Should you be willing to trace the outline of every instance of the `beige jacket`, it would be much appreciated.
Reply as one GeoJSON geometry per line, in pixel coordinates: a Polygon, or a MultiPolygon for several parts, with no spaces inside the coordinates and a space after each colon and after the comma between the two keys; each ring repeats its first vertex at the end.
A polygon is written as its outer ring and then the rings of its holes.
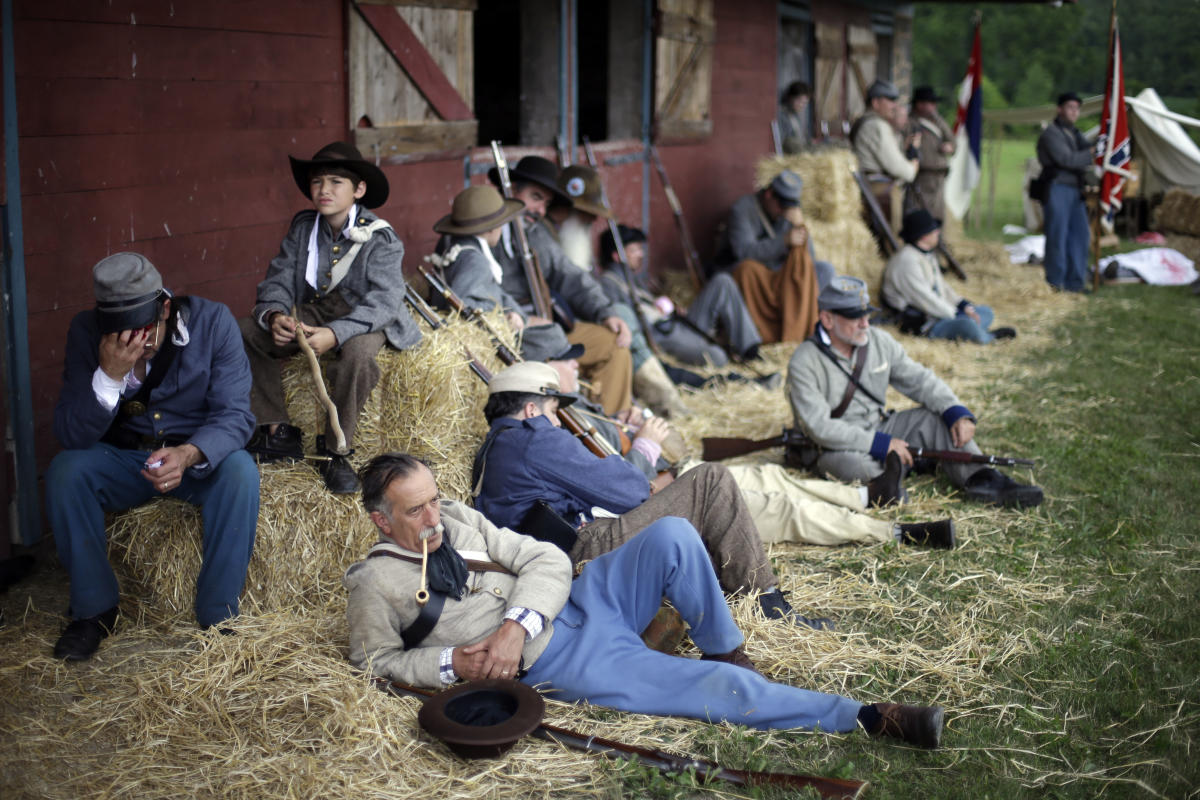
{"type": "MultiPolygon", "coordinates": [[[[838,419],[831,419],[832,410],[841,403],[859,350],[855,347],[849,359],[834,350],[840,369],[809,339],[799,345],[789,361],[787,391],[796,424],[825,450],[870,452],[875,440],[875,432],[885,419],[885,409],[861,391],[856,391],[845,413],[838,419]]],[[[888,385],[940,416],[949,408],[962,405],[949,387],[929,369],[910,358],[899,344],[887,332],[872,327],[868,331],[868,355],[859,383],[877,397],[885,400],[888,385]]],[[[818,326],[817,336],[825,332],[818,326]]]]}
{"type": "Polygon", "coordinates": [[[890,258],[885,267],[881,293],[889,305],[898,310],[904,310],[907,306],[912,305],[933,319],[953,319],[957,313],[957,306],[964,299],[947,284],[938,265],[936,253],[926,253],[911,244],[907,244],[890,258]]]}
{"type": "Polygon", "coordinates": [[[917,167],[905,157],[897,139],[896,131],[889,122],[873,111],[868,110],[860,121],[853,140],[853,150],[859,162],[860,171],[866,174],[885,174],[904,183],[912,182],[917,173],[917,167]]]}
{"type": "MultiPolygon", "coordinates": [[[[476,643],[499,628],[509,607],[523,607],[540,613],[546,625],[537,637],[526,642],[522,656],[527,669],[545,649],[553,633],[552,621],[568,600],[573,572],[568,556],[557,547],[493,525],[483,515],[468,506],[452,500],[442,500],[441,515],[446,537],[458,551],[485,551],[488,558],[516,573],[516,577],[496,572],[470,572],[466,593],[460,601],[448,597],[436,625],[418,647],[406,652],[400,633],[415,621],[419,612],[414,596],[420,585],[420,565],[388,557],[367,558],[349,567],[342,581],[349,592],[347,611],[350,634],[350,661],[356,666],[375,675],[423,687],[440,688],[439,660],[442,649],[476,643]]],[[[406,552],[388,539],[371,548],[406,552]]]]}

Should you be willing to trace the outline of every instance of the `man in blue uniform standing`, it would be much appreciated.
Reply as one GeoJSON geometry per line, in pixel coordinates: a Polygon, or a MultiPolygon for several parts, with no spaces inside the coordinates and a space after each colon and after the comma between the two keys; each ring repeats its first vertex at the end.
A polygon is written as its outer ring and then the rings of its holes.
{"type": "Polygon", "coordinates": [[[1048,194],[1043,203],[1046,238],[1044,264],[1046,282],[1056,289],[1086,294],[1089,232],[1087,213],[1082,193],[1093,159],[1090,145],[1074,125],[1080,114],[1080,98],[1075,92],[1067,92],[1058,97],[1058,116],[1039,137],[1036,148],[1038,159],[1050,181],[1048,194]]]}
{"type": "Polygon", "coordinates": [[[108,560],[104,515],[143,504],[157,495],[169,495],[200,506],[203,519],[202,564],[197,581],[195,613],[201,627],[215,626],[236,615],[255,536],[259,503],[259,475],[253,460],[242,447],[253,431],[254,418],[249,409],[250,371],[237,324],[226,306],[196,297],[173,297],[150,261],[140,254],[124,252],[107,257],[93,267],[96,308],[75,315],[67,337],[63,385],[55,413],[54,432],[65,449],[54,458],[45,478],[47,509],[61,563],[70,574],[70,623],[54,647],[55,657],[76,661],[89,659],[114,626],[118,615],[118,583],[108,560]]]}

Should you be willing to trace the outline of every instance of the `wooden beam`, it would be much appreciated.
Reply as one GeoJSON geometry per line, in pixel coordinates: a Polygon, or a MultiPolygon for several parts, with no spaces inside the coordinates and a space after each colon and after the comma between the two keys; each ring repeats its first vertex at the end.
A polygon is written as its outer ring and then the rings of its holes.
{"type": "Polygon", "coordinates": [[[479,6],[477,0],[355,0],[359,5],[370,5],[424,7],[473,11],[479,6]]]}
{"type": "Polygon", "coordinates": [[[394,8],[378,5],[357,5],[358,11],[374,31],[437,114],[447,121],[464,121],[473,119],[474,115],[454,86],[446,77],[436,62],[405,20],[394,8]]]}
{"type": "Polygon", "coordinates": [[[372,159],[378,146],[378,156],[385,159],[416,153],[438,152],[466,150],[475,146],[477,137],[478,123],[474,120],[462,121],[420,123],[383,126],[372,128],[356,128],[353,133],[356,145],[367,159],[372,159]]]}

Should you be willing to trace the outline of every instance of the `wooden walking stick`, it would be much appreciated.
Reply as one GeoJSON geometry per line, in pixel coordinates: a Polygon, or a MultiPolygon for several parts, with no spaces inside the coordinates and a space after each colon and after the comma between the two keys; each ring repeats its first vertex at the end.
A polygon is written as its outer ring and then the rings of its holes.
{"type": "Polygon", "coordinates": [[[292,317],[296,324],[296,340],[301,350],[307,358],[318,396],[328,413],[330,427],[336,438],[336,445],[334,452],[340,455],[348,455],[348,448],[345,435],[340,423],[337,409],[328,393],[316,354],[307,340],[306,335],[301,327],[301,323],[295,305],[292,309],[292,317]]]}

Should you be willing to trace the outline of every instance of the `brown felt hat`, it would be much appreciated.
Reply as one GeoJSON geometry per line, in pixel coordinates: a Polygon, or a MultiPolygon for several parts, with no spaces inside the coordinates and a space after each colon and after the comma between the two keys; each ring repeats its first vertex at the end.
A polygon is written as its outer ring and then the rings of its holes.
{"type": "Polygon", "coordinates": [[[311,159],[305,160],[289,156],[293,174],[298,187],[306,198],[311,198],[310,187],[310,177],[314,167],[336,167],[350,171],[366,183],[366,192],[357,202],[367,208],[375,208],[385,204],[389,194],[389,184],[384,172],[376,165],[364,159],[358,149],[351,144],[339,141],[330,143],[319,150],[311,159]]]}
{"type": "Polygon", "coordinates": [[[426,732],[444,742],[456,754],[465,758],[493,758],[499,756],[540,725],[544,714],[544,700],[536,690],[516,680],[502,679],[487,679],[464,683],[426,699],[418,714],[418,722],[426,732]]]}
{"type": "Polygon", "coordinates": [[[590,214],[608,219],[612,217],[612,212],[604,202],[602,188],[598,173],[590,167],[582,165],[572,165],[563,169],[558,178],[559,190],[568,197],[575,208],[590,214]]]}
{"type": "Polygon", "coordinates": [[[442,217],[433,226],[434,232],[456,235],[474,235],[487,232],[509,221],[518,215],[525,206],[522,201],[514,199],[505,200],[495,188],[489,185],[470,187],[459,193],[453,200],[451,213],[442,217]]]}

